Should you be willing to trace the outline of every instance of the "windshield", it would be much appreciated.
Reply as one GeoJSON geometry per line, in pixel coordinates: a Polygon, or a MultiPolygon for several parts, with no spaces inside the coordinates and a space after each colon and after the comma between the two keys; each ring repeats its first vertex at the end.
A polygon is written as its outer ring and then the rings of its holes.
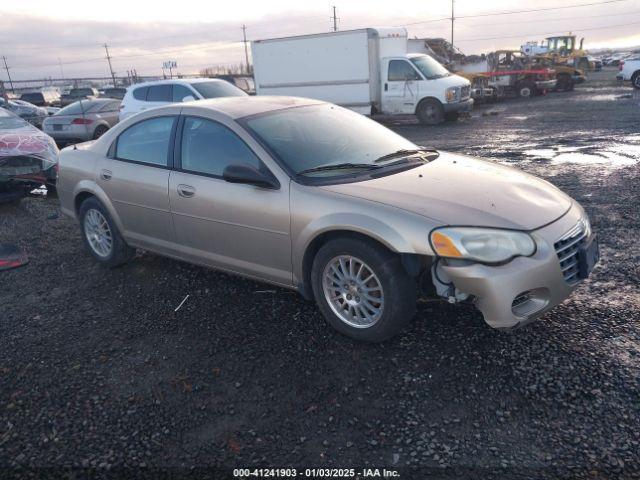
{"type": "Polygon", "coordinates": [[[202,82],[192,83],[191,85],[204,98],[212,98],[238,96],[246,96],[247,94],[238,88],[225,81],[212,81],[210,82],[202,82]]]}
{"type": "MultiPolygon", "coordinates": [[[[402,150],[415,150],[419,148],[411,142],[374,121],[352,111],[334,105],[322,104],[280,110],[249,118],[246,122],[247,127],[283,162],[288,170],[294,174],[330,165],[352,164],[377,166],[376,160],[383,156],[402,150]]],[[[337,168],[310,173],[308,175],[327,177],[344,175],[346,170],[337,168]]]]}
{"type": "Polygon", "coordinates": [[[411,62],[416,66],[426,79],[430,79],[444,77],[450,75],[450,72],[443,66],[435,60],[429,56],[425,55],[410,58],[411,62]]]}

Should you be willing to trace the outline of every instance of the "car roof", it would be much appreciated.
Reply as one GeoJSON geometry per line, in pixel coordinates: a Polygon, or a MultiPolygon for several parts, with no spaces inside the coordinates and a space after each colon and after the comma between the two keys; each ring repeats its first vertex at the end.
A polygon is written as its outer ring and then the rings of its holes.
{"type": "Polygon", "coordinates": [[[136,88],[148,86],[168,84],[190,84],[206,82],[224,82],[224,80],[213,78],[181,78],[179,79],[167,79],[138,83],[130,86],[130,88],[136,88]]]}
{"type": "Polygon", "coordinates": [[[186,111],[197,109],[209,109],[214,110],[226,115],[232,119],[236,119],[259,114],[274,111],[297,107],[326,104],[326,102],[312,99],[286,96],[244,96],[240,97],[222,97],[191,102],[184,104],[174,104],[181,106],[186,111]]]}

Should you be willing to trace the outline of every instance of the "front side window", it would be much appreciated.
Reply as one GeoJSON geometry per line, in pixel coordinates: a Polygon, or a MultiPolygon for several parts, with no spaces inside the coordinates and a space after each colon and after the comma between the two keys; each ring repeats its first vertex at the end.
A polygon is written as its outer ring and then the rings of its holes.
{"type": "Polygon", "coordinates": [[[171,133],[175,117],[159,117],[141,121],[125,130],[118,138],[116,146],[115,158],[123,160],[127,160],[162,166],[167,166],[171,133]]]}
{"type": "Polygon", "coordinates": [[[212,81],[208,82],[195,82],[190,85],[204,98],[212,98],[236,96],[247,96],[247,94],[235,86],[225,81],[212,81]]]}
{"type": "Polygon", "coordinates": [[[224,169],[230,165],[247,164],[257,169],[261,169],[261,162],[249,147],[230,129],[216,122],[196,117],[187,117],[184,122],[182,134],[181,157],[181,166],[183,170],[215,176],[222,176],[224,169]]]}
{"type": "Polygon", "coordinates": [[[432,57],[425,55],[413,57],[412,56],[411,61],[427,80],[445,77],[451,75],[449,71],[432,57]]]}
{"type": "Polygon", "coordinates": [[[419,76],[412,66],[408,62],[404,60],[392,60],[389,62],[388,73],[388,81],[398,81],[415,80],[419,80],[419,76]]]}
{"type": "Polygon", "coordinates": [[[149,89],[146,100],[150,102],[171,102],[171,84],[165,84],[161,85],[150,86],[149,89]]]}

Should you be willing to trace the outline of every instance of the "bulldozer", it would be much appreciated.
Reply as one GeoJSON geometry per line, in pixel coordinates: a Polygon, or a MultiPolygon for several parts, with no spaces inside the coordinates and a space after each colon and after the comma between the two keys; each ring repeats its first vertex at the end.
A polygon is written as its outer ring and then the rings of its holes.
{"type": "Polygon", "coordinates": [[[524,55],[532,57],[547,57],[556,65],[564,65],[585,71],[590,70],[595,70],[595,64],[590,61],[583,47],[584,38],[581,38],[578,45],[576,35],[570,35],[548,37],[543,41],[539,43],[536,41],[524,43],[521,47],[521,51],[524,55]]]}

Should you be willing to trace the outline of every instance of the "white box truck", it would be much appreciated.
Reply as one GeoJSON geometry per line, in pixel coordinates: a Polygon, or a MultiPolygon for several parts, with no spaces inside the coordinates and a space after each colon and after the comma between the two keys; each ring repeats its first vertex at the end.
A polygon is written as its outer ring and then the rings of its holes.
{"type": "Polygon", "coordinates": [[[424,124],[437,124],[444,120],[457,118],[458,113],[471,110],[474,101],[470,98],[470,84],[468,80],[449,72],[433,58],[423,54],[407,53],[407,33],[405,28],[373,28],[252,41],[252,52],[257,95],[284,95],[313,98],[337,104],[368,115],[379,114],[415,114],[424,124]]]}

